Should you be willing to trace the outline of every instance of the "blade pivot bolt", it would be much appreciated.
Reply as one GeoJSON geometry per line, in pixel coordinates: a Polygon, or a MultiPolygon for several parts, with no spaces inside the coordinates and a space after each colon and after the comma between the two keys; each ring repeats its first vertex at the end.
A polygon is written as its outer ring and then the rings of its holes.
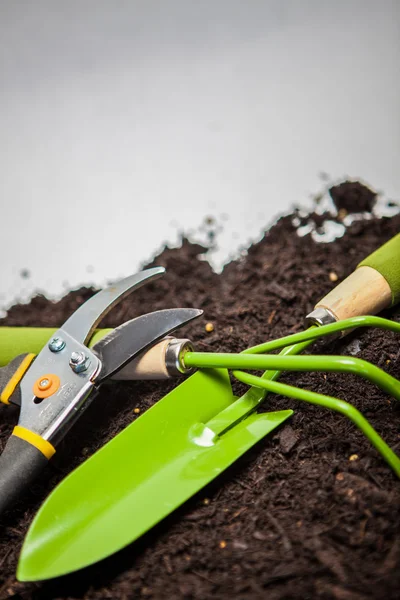
{"type": "Polygon", "coordinates": [[[70,361],[69,363],[72,369],[76,373],[80,373],[86,371],[90,365],[90,361],[88,357],[82,352],[77,352],[73,351],[71,355],[70,361]]]}
{"type": "Polygon", "coordinates": [[[48,346],[50,350],[50,351],[55,352],[53,353],[59,352],[65,348],[66,344],[65,340],[64,340],[60,337],[55,337],[50,340],[48,346]]]}

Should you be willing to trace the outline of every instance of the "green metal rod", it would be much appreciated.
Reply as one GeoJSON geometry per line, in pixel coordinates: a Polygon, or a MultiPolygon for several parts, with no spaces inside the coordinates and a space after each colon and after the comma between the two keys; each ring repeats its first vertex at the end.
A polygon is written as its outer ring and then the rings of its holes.
{"type": "Polygon", "coordinates": [[[379,328],[392,331],[396,333],[400,333],[400,323],[379,317],[371,316],[358,316],[334,323],[317,327],[312,327],[304,331],[266,342],[244,350],[242,354],[258,354],[271,352],[289,345],[300,343],[307,341],[313,341],[321,337],[347,330],[366,326],[370,327],[379,328]]]}
{"type": "Polygon", "coordinates": [[[245,369],[263,370],[267,369],[291,371],[345,372],[360,376],[372,382],[385,392],[400,400],[400,382],[373,364],[358,358],[345,356],[293,356],[271,355],[255,355],[220,353],[187,352],[184,357],[185,367],[210,368],[245,369]]]}
{"type": "MultiPolygon", "coordinates": [[[[260,387],[256,387],[252,386],[238,399],[223,410],[215,417],[207,423],[207,427],[213,430],[215,434],[220,435],[232,427],[232,424],[254,412],[258,406],[265,398],[268,392],[267,390],[260,387]]],[[[284,347],[280,354],[288,356],[298,354],[309,345],[313,342],[307,340],[305,343],[284,347]]],[[[282,371],[267,370],[262,376],[263,379],[270,380],[278,379],[282,371]]]]}
{"type": "MultiPolygon", "coordinates": [[[[314,326],[305,331],[287,336],[244,350],[241,354],[254,354],[271,351],[283,348],[280,353],[281,356],[291,356],[299,354],[318,338],[344,330],[364,326],[380,327],[394,331],[400,331],[400,325],[389,320],[371,316],[359,316],[336,323],[318,327],[314,326]]],[[[252,386],[242,397],[223,411],[208,424],[215,433],[221,434],[231,427],[231,423],[240,417],[244,418],[256,409],[266,397],[268,390],[258,386],[252,386]]],[[[266,370],[262,376],[265,381],[277,380],[282,372],[278,370],[266,370]]]]}
{"type": "Polygon", "coordinates": [[[400,459],[383,440],[375,430],[358,410],[350,404],[342,400],[307,390],[300,389],[289,385],[274,381],[266,380],[256,376],[238,371],[233,371],[233,375],[240,381],[248,385],[262,388],[271,392],[313,404],[319,405],[338,412],[348,417],[364,434],[383,457],[400,479],[400,459]]]}

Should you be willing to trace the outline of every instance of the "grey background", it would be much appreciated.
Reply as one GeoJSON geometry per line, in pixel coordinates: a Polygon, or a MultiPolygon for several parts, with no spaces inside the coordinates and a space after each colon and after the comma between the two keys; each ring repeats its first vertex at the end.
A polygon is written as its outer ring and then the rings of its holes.
{"type": "Polygon", "coordinates": [[[176,243],[180,228],[193,233],[210,213],[223,225],[213,263],[216,268],[260,234],[267,224],[295,203],[308,204],[310,195],[322,189],[319,173],[324,170],[334,179],[348,176],[361,179],[395,199],[400,197],[399,55],[400,51],[400,8],[397,0],[263,0],[35,1],[3,0],[0,4],[0,158],[1,243],[2,249],[0,307],[17,298],[26,300],[36,288],[57,296],[68,286],[94,282],[99,285],[110,279],[131,273],[166,241],[176,243]],[[30,271],[30,279],[20,278],[22,268],[30,271]]]}

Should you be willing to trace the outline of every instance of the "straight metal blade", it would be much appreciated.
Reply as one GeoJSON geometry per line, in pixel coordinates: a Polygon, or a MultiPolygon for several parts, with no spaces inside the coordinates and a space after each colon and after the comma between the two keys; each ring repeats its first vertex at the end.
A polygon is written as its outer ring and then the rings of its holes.
{"type": "Polygon", "coordinates": [[[118,327],[94,345],[92,349],[99,357],[103,366],[97,381],[99,383],[115,374],[142,352],[178,328],[188,323],[202,315],[203,311],[198,309],[184,308],[176,308],[157,311],[143,315],[129,321],[118,327]]]}
{"type": "Polygon", "coordinates": [[[172,391],[67,477],[47,499],[34,519],[23,546],[16,576],[21,581],[45,580],[75,571],[103,559],[134,541],[209,483],[257,442],[282,423],[293,413],[289,410],[273,413],[253,414],[241,421],[221,436],[209,436],[210,431],[205,424],[237,399],[232,394],[228,372],[222,369],[197,372],[172,391]]]}
{"type": "Polygon", "coordinates": [[[126,296],[146,283],[159,277],[165,273],[164,267],[155,267],[143,271],[123,279],[97,293],[78,308],[64,324],[61,329],[65,331],[75,339],[80,342],[86,345],[97,325],[108,312],[117,304],[123,300],[126,296]]]}

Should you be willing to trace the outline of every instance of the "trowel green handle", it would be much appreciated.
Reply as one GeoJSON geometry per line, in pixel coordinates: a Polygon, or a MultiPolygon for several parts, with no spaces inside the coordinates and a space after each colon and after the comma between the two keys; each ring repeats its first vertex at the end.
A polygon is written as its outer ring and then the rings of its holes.
{"type": "Polygon", "coordinates": [[[399,233],[361,262],[353,273],[352,273],[316,304],[314,310],[307,318],[310,323],[320,324],[334,320],[339,321],[359,315],[375,315],[384,309],[394,305],[400,300],[400,234],[399,233]]]}

